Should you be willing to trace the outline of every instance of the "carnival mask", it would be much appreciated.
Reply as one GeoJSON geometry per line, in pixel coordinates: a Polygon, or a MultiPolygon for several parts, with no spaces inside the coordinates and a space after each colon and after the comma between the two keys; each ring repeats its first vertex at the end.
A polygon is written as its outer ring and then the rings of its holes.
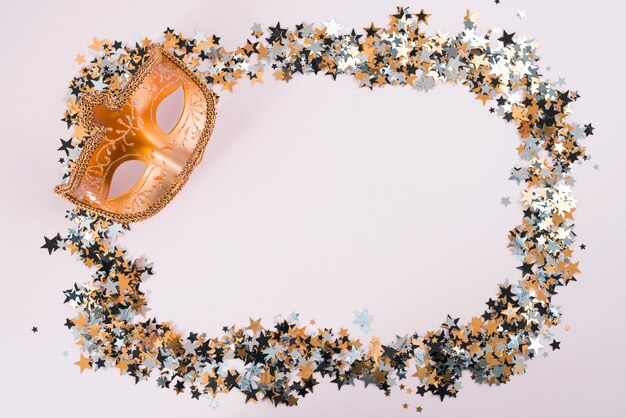
{"type": "Polygon", "coordinates": [[[126,86],[116,94],[106,91],[81,95],[78,101],[79,113],[79,122],[90,135],[83,148],[68,182],[55,187],[56,192],[78,206],[123,223],[140,221],[152,216],[166,205],[184,185],[191,172],[201,159],[215,122],[216,95],[184,63],[158,45],[150,45],[149,57],[128,82],[126,86]],[[184,104],[180,118],[171,131],[165,133],[157,122],[156,110],[163,100],[181,87],[184,94],[184,104]],[[117,196],[111,196],[111,181],[116,170],[123,164],[134,159],[145,164],[145,171],[137,183],[127,191],[117,196]]]}

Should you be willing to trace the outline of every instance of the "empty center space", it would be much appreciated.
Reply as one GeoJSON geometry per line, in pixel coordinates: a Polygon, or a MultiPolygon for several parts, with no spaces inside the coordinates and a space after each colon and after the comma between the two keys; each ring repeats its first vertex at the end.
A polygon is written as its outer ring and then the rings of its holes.
{"type": "Polygon", "coordinates": [[[270,81],[251,87],[247,81],[235,87],[235,93],[221,92],[216,127],[202,161],[183,190],[166,209],[148,221],[137,224],[123,242],[133,255],[147,255],[155,264],[156,275],[142,287],[150,290],[149,303],[158,320],[171,320],[180,329],[219,334],[222,325],[248,325],[248,317],[263,317],[267,327],[276,315],[297,312],[305,323],[314,318],[320,327],[349,327],[357,336],[363,333],[353,324],[354,312],[366,308],[373,317],[371,334],[386,338],[438,327],[448,313],[467,319],[483,312],[485,301],[497,292],[497,284],[507,278],[517,280],[515,260],[507,248],[507,232],[521,220],[517,185],[507,180],[510,168],[518,163],[516,128],[493,115],[462,86],[440,85],[427,94],[407,88],[359,89],[354,79],[300,75],[288,84],[270,81]],[[509,195],[513,204],[505,208],[499,201],[509,195]]]}

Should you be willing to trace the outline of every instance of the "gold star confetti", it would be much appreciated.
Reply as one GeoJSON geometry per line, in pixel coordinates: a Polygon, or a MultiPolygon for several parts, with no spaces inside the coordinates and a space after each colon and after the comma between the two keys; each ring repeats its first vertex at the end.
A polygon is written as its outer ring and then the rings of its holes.
{"type": "MultiPolygon", "coordinates": [[[[366,26],[364,33],[348,32],[333,19],[318,27],[302,23],[292,28],[255,26],[245,44],[230,51],[220,45],[220,37],[198,32],[190,39],[168,28],[159,43],[212,88],[235,92],[242,79],[260,83],[265,70],[283,82],[307,74],[354,77],[360,87],[406,86],[417,91],[428,91],[442,81],[463,85],[496,116],[512,124],[519,134],[519,163],[511,169],[511,179],[521,186],[522,221],[508,234],[508,246],[520,264],[518,281],[502,283],[481,314],[464,323],[449,315],[439,328],[425,332],[410,332],[387,343],[374,336],[366,345],[350,335],[349,329],[329,327],[310,330],[299,322],[297,313],[264,328],[260,319],[249,319],[250,325],[224,327],[222,335],[212,336],[198,332],[181,333],[173,324],[147,316],[149,308],[140,284],[153,274],[151,262],[130,257],[117,240],[129,227],[78,207],[68,212],[67,218],[74,224],[64,236],[45,237],[44,249],[51,253],[61,249],[79,258],[93,273],[91,281],[65,290],[65,302],[77,310],[77,317],[66,322],[82,349],[78,364],[80,371],[114,367],[137,382],[154,377],[157,385],[218,405],[213,397],[236,389],[245,395],[245,402],[263,401],[293,406],[325,377],[340,388],[360,380],[390,396],[392,389],[405,388],[404,379],[420,394],[431,393],[443,399],[457,396],[463,372],[468,370],[475,382],[490,385],[506,383],[514,375],[526,372],[526,362],[550,345],[553,351],[561,348],[550,332],[562,319],[552,300],[559,287],[573,282],[580,271],[572,257],[574,209],[571,166],[586,159],[584,140],[593,133],[594,127],[570,122],[570,105],[580,97],[576,91],[564,90],[541,75],[535,42],[506,31],[478,32],[475,15],[467,11],[460,33],[426,36],[423,28],[431,14],[399,8],[386,27],[366,26]],[[231,360],[240,360],[244,369],[230,368],[231,360]]],[[[77,99],[96,90],[119,93],[150,58],[149,39],[136,43],[110,42],[94,38],[89,48],[96,52],[94,60],[75,59],[83,66],[71,83],[67,109],[63,119],[73,134],[61,143],[64,179],[70,178],[92,132],[82,125],[77,99]]],[[[356,313],[355,325],[368,332],[372,316],[366,309],[356,313]]]]}
{"type": "Polygon", "coordinates": [[[80,355],[80,360],[74,363],[80,367],[80,373],[87,369],[91,369],[91,364],[89,358],[90,357],[84,357],[81,353],[80,355]]]}

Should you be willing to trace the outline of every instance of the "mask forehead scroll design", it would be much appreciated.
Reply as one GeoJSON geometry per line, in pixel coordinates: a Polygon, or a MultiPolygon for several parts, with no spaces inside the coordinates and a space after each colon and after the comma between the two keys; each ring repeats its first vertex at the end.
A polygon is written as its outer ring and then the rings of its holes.
{"type": "Polygon", "coordinates": [[[158,45],[150,45],[148,59],[120,92],[115,95],[108,91],[84,94],[78,99],[79,122],[90,135],[77,160],[77,165],[68,182],[55,187],[56,192],[80,207],[123,223],[141,221],[157,213],[175,196],[185,183],[194,167],[199,163],[214,126],[216,114],[216,95],[182,62],[158,45]],[[113,175],[119,166],[133,159],[145,163],[145,171],[137,183],[127,191],[116,197],[109,197],[113,175]],[[183,110],[178,121],[170,132],[164,132],[157,122],[157,109],[163,100],[181,87],[183,91],[183,110]]]}

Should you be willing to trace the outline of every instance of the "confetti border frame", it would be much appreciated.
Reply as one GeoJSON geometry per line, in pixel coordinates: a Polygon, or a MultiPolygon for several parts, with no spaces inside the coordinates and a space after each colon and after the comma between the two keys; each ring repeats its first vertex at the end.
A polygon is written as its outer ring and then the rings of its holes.
{"type": "MultiPolygon", "coordinates": [[[[355,76],[361,87],[406,86],[427,91],[440,81],[465,84],[481,103],[496,99],[498,116],[515,123],[521,139],[518,149],[523,165],[512,169],[511,179],[524,186],[521,201],[525,208],[521,224],[509,231],[509,247],[520,262],[521,277],[517,284],[501,284],[496,298],[488,300],[485,312],[464,324],[450,315],[438,330],[411,334],[384,345],[374,336],[366,346],[343,330],[338,333],[327,327],[310,332],[294,318],[278,321],[273,328],[264,328],[258,320],[250,319],[250,326],[225,327],[220,338],[192,332],[185,336],[176,331],[173,325],[148,316],[147,300],[139,285],[153,274],[152,265],[143,259],[132,259],[117,244],[118,237],[129,227],[76,207],[67,217],[76,224],[65,236],[58,235],[45,243],[50,252],[62,247],[95,271],[90,282],[65,290],[66,302],[78,311],[78,316],[65,322],[81,345],[80,371],[114,367],[139,382],[157,374],[157,385],[200,399],[237,389],[250,401],[262,400],[293,406],[319,383],[315,378],[329,376],[339,388],[359,380],[390,394],[397,381],[415,378],[418,394],[432,393],[443,399],[458,395],[461,374],[467,370],[477,383],[504,384],[514,375],[525,372],[526,361],[539,353],[545,340],[554,341],[551,329],[559,324],[561,314],[552,301],[558,287],[575,280],[579,263],[572,260],[574,234],[572,221],[576,203],[571,194],[571,164],[587,159],[580,141],[593,133],[593,126],[568,123],[569,104],[579,98],[578,93],[559,91],[540,75],[535,43],[504,32],[496,42],[476,33],[475,16],[468,11],[464,19],[464,30],[454,36],[427,36],[419,31],[430,15],[422,11],[412,14],[408,8],[398,8],[385,29],[370,25],[362,42],[356,32],[340,35],[334,19],[317,29],[303,23],[291,31],[276,25],[267,32],[256,25],[245,45],[230,52],[219,46],[219,37],[207,38],[202,32],[189,39],[168,28],[162,45],[210,84],[230,91],[243,76],[258,83],[265,67],[272,66],[275,79],[288,81],[297,73],[324,73],[335,79],[340,73],[355,76]],[[243,361],[243,371],[229,367],[226,360],[243,361]]],[[[68,157],[63,177],[68,178],[89,132],[78,124],[75,100],[80,94],[105,88],[119,90],[147,55],[148,40],[132,45],[93,40],[94,57],[70,84],[71,92],[64,120],[74,131],[71,141],[62,141],[61,151],[68,157]]]]}

